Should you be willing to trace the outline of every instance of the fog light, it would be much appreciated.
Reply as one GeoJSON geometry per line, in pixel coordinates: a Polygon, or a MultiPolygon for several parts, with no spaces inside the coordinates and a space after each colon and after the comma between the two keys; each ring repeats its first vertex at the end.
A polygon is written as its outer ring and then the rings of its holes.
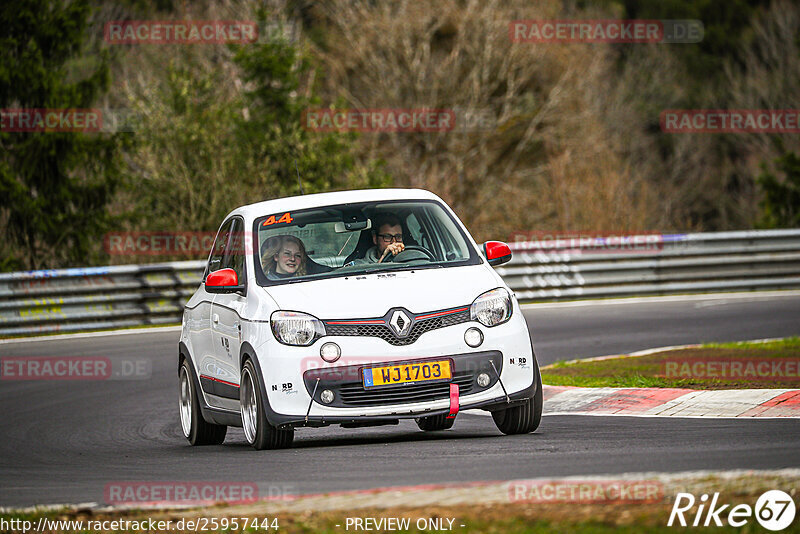
{"type": "Polygon", "coordinates": [[[480,373],[477,377],[477,382],[480,387],[486,387],[488,386],[490,382],[490,378],[488,374],[484,373],[480,373]]]}
{"type": "Polygon", "coordinates": [[[320,398],[322,402],[326,404],[330,404],[334,399],[334,393],[330,390],[326,389],[321,392],[320,398]]]}
{"type": "Polygon", "coordinates": [[[322,345],[320,349],[320,355],[323,360],[329,363],[335,362],[340,358],[341,354],[341,348],[335,343],[329,342],[322,345]]]}
{"type": "Polygon", "coordinates": [[[465,332],[464,337],[465,342],[471,347],[477,347],[482,344],[483,340],[483,334],[478,328],[472,327],[465,332]]]}

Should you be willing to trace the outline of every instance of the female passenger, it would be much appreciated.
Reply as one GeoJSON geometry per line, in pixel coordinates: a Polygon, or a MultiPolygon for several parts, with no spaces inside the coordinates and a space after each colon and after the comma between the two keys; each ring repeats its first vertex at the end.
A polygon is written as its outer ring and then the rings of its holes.
{"type": "Polygon", "coordinates": [[[288,235],[279,235],[268,238],[261,246],[261,260],[264,271],[269,280],[278,280],[306,274],[306,264],[307,257],[304,245],[299,238],[288,235]]]}

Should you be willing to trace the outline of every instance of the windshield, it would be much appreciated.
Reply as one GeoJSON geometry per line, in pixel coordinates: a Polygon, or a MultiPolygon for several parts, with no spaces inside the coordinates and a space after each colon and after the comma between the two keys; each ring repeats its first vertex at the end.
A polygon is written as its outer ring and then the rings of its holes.
{"type": "Polygon", "coordinates": [[[393,201],[338,205],[263,215],[254,222],[256,280],[261,285],[270,285],[314,279],[390,270],[432,268],[477,264],[481,261],[462,230],[452,217],[437,201],[393,201]]]}

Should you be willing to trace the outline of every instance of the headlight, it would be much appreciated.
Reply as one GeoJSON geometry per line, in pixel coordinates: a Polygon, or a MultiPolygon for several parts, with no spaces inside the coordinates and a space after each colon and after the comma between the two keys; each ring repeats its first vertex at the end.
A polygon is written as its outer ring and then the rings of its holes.
{"type": "Polygon", "coordinates": [[[503,288],[498,288],[484,293],[475,299],[470,308],[470,316],[471,320],[476,320],[485,326],[490,327],[501,324],[509,320],[512,314],[512,307],[511,298],[507,290],[503,288]]]}
{"type": "Polygon", "coordinates": [[[322,322],[316,318],[308,314],[298,312],[276,311],[271,315],[271,328],[276,339],[280,342],[287,345],[302,346],[307,346],[312,344],[317,339],[326,334],[324,326],[322,322]]]}

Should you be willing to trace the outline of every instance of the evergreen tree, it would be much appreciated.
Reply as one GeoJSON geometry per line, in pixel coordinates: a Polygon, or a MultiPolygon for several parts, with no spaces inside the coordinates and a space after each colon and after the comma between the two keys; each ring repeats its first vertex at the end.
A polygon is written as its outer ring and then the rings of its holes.
{"type": "MultiPolygon", "coordinates": [[[[3,224],[4,243],[0,247],[0,270],[91,264],[98,247],[96,241],[108,225],[110,217],[106,206],[117,180],[118,137],[96,133],[70,132],[10,132],[6,126],[0,133],[0,220],[3,224]]],[[[84,56],[90,7],[88,0],[18,0],[0,4],[0,108],[42,109],[89,108],[109,87],[109,61],[106,54],[98,52],[84,56]]]]}
{"type": "Polygon", "coordinates": [[[785,175],[783,180],[766,170],[757,179],[764,192],[764,198],[762,202],[763,214],[762,226],[769,228],[800,228],[800,157],[792,152],[787,152],[776,160],[777,169],[785,175]]]}
{"type": "Polygon", "coordinates": [[[241,122],[239,131],[246,139],[250,156],[266,165],[265,174],[278,185],[282,194],[300,194],[294,163],[296,159],[305,194],[336,189],[358,187],[381,187],[391,182],[379,162],[371,162],[363,166],[358,164],[354,156],[354,144],[357,134],[311,132],[303,126],[304,111],[319,105],[319,100],[313,96],[313,87],[303,91],[300,79],[314,69],[306,56],[292,43],[278,35],[261,43],[239,48],[234,59],[242,70],[244,79],[252,88],[244,94],[250,114],[249,119],[241,122]]]}

